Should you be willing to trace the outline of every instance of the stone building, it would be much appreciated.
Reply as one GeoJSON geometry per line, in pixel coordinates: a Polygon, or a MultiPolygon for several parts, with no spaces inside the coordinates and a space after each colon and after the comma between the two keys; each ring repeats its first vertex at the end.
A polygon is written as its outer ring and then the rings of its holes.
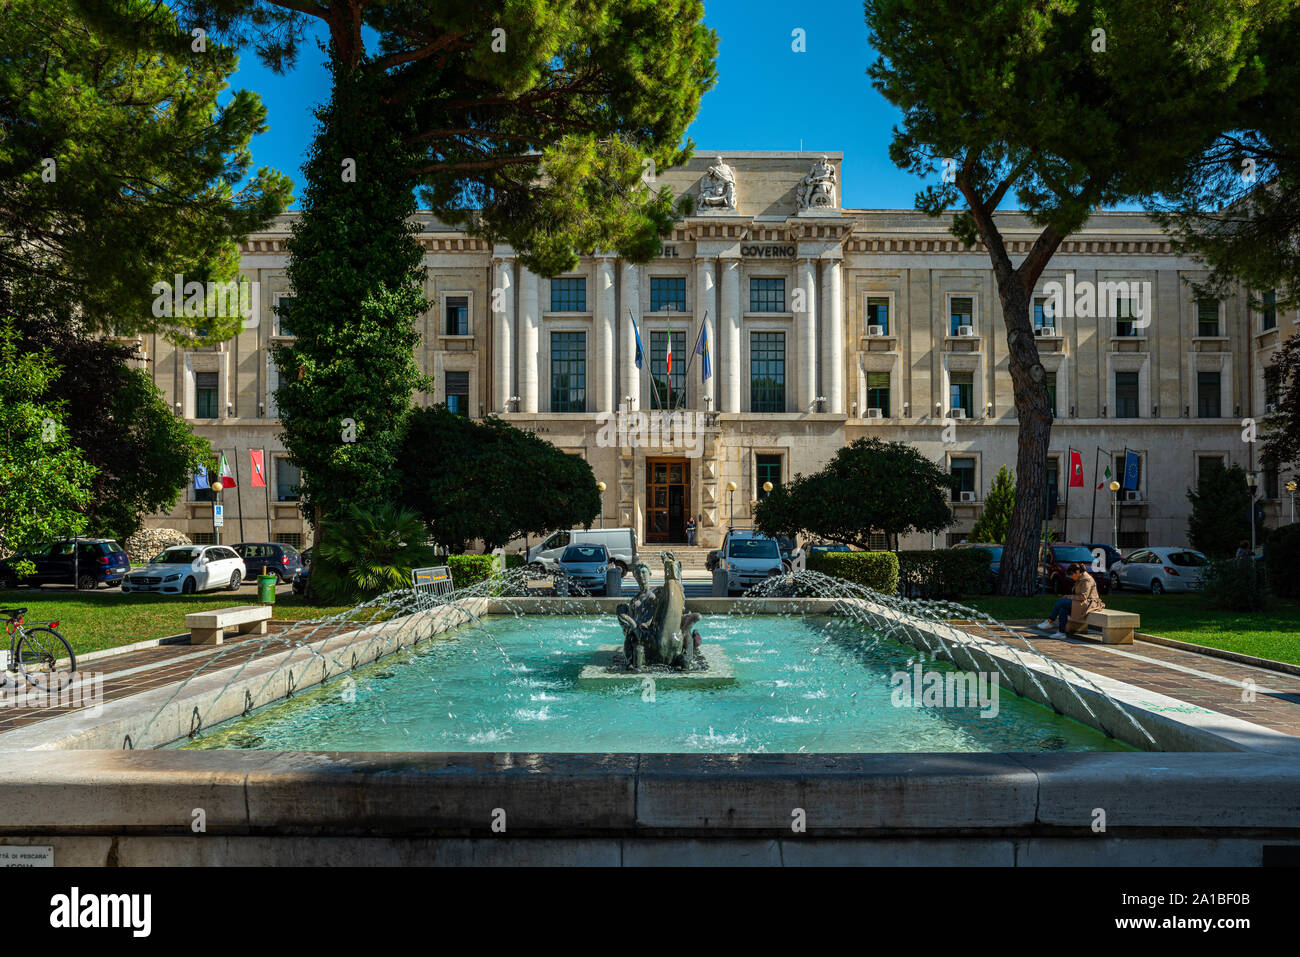
{"type": "MultiPolygon", "coordinates": [[[[913,211],[840,208],[840,153],[762,152],[700,153],[685,167],[660,173],[656,185],[697,196],[697,212],[677,225],[652,263],[634,266],[611,255],[584,256],[572,273],[546,280],[520,266],[509,247],[492,245],[422,216],[429,310],[421,319],[420,362],[436,386],[421,404],[444,403],[475,417],[494,413],[589,461],[604,491],[603,522],[636,527],[640,542],[681,541],[687,515],[701,516],[698,543],[717,544],[729,521],[746,525],[765,484],[819,469],[837,449],[863,435],[906,441],[960,477],[955,524],[935,544],[959,542],[973,525],[999,465],[1015,465],[1017,427],[1000,306],[987,254],[962,248],[940,222],[913,211]],[[701,327],[712,375],[702,378],[701,327]],[[637,332],[644,350],[640,368],[635,362],[637,332]]],[[[1243,440],[1246,419],[1261,417],[1276,394],[1267,366],[1280,341],[1298,330],[1294,313],[1251,312],[1246,295],[1199,301],[1187,281],[1205,274],[1197,262],[1174,254],[1168,237],[1141,213],[1101,212],[1062,245],[1039,284],[1033,307],[1055,409],[1049,468],[1058,500],[1050,521],[1070,540],[1111,541],[1114,522],[1121,548],[1186,542],[1187,488],[1210,457],[1258,469],[1259,446],[1243,440]],[[1137,490],[1097,492],[1098,472],[1128,450],[1140,458],[1137,490]],[[1069,449],[1082,452],[1086,486],[1066,491],[1069,449]],[[1050,283],[1061,285],[1059,310],[1050,283]]],[[[243,275],[258,283],[258,322],[219,346],[176,350],[159,336],[142,343],[154,380],[189,423],[239,466],[239,492],[226,494],[224,541],[265,537],[309,545],[309,531],[295,504],[298,474],[279,443],[271,343],[293,336],[286,271],[289,214],[243,245],[243,275]],[[248,486],[249,449],[265,449],[270,495],[248,486]]],[[[172,514],[152,516],[147,525],[177,527],[202,539],[212,533],[212,506],[191,489],[172,514]]],[[[1268,525],[1288,520],[1292,505],[1283,476],[1260,473],[1268,525]]],[[[1024,255],[1037,231],[1020,216],[999,217],[1014,259],[1024,255]]],[[[903,541],[905,547],[931,547],[929,534],[903,541]]]]}

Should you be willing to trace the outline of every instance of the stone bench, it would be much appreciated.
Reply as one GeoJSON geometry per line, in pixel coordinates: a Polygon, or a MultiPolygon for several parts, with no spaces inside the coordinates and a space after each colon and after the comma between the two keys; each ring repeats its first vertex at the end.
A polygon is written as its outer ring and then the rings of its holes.
{"type": "Polygon", "coordinates": [[[185,615],[185,623],[190,632],[190,645],[205,645],[222,644],[226,632],[231,630],[238,635],[267,635],[267,621],[272,617],[272,607],[268,605],[246,605],[194,613],[185,615]]]}
{"type": "Polygon", "coordinates": [[[1067,619],[1067,633],[1076,634],[1085,631],[1089,626],[1098,628],[1101,632],[1101,640],[1103,644],[1132,644],[1134,632],[1140,625],[1140,616],[1135,613],[1105,609],[1088,613],[1086,620],[1067,619]]]}

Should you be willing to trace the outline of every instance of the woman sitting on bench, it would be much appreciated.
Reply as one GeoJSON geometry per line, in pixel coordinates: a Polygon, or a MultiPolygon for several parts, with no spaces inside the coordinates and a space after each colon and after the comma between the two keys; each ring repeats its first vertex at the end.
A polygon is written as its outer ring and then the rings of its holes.
{"type": "Polygon", "coordinates": [[[1057,630],[1048,637],[1061,638],[1066,637],[1066,627],[1074,602],[1079,602],[1079,612],[1075,617],[1079,620],[1085,620],[1090,612],[1101,610],[1105,607],[1098,594],[1095,582],[1082,563],[1075,562],[1067,570],[1068,577],[1074,582],[1074,587],[1070,595],[1057,599],[1050,616],[1036,626],[1039,631],[1047,632],[1055,625],[1057,630]]]}

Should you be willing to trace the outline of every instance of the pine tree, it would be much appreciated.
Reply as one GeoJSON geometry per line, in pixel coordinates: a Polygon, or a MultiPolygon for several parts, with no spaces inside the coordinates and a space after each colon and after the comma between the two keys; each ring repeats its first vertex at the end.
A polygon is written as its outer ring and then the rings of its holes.
{"type": "Polygon", "coordinates": [[[1012,518],[1016,495],[1016,487],[1014,473],[1005,465],[1000,468],[984,501],[980,516],[970,534],[969,541],[976,542],[1003,544],[1012,518]]]}

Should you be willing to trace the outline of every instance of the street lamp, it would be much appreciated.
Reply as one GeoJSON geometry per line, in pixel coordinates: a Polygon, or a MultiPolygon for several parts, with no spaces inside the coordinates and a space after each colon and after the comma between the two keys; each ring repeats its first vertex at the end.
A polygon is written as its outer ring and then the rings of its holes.
{"type": "Polygon", "coordinates": [[[1285,489],[1290,493],[1291,499],[1291,523],[1294,524],[1296,520],[1296,498],[1298,486],[1296,480],[1286,482],[1285,489]]]}
{"type": "Polygon", "coordinates": [[[729,527],[734,527],[734,493],[738,487],[734,481],[730,481],[726,484],[729,495],[729,508],[730,514],[729,527]]]}
{"type": "Polygon", "coordinates": [[[603,516],[604,506],[603,495],[607,488],[606,482],[599,481],[596,486],[601,494],[600,523],[601,522],[600,526],[603,530],[603,516]]]}
{"type": "Polygon", "coordinates": [[[1118,510],[1119,500],[1117,494],[1121,487],[1118,481],[1112,480],[1108,487],[1113,494],[1112,499],[1112,508],[1113,528],[1112,543],[1118,550],[1118,510]]]}
{"type": "Polygon", "coordinates": [[[220,478],[215,478],[211,484],[212,490],[214,494],[213,505],[213,521],[215,544],[220,544],[220,526],[216,523],[217,510],[220,503],[220,494],[225,486],[220,478]]]}
{"type": "Polygon", "coordinates": [[[1259,474],[1257,470],[1252,470],[1247,473],[1247,484],[1250,490],[1250,504],[1251,540],[1251,554],[1252,560],[1255,552],[1256,539],[1255,518],[1255,501],[1259,484],[1259,474]]]}

